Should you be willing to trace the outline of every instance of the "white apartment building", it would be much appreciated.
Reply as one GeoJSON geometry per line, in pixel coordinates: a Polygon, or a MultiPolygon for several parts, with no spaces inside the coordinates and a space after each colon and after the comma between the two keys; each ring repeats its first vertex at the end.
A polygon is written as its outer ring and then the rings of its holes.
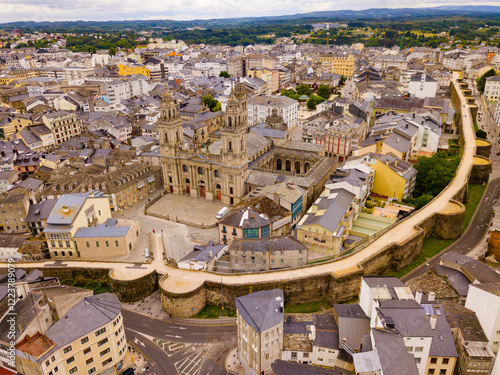
{"type": "Polygon", "coordinates": [[[106,82],[106,86],[109,102],[111,109],[117,109],[120,105],[121,100],[128,99],[132,97],[129,82],[125,80],[115,80],[110,82],[106,82]]]}
{"type": "Polygon", "coordinates": [[[283,119],[284,123],[286,123],[289,129],[293,129],[298,123],[298,103],[296,100],[283,96],[278,97],[260,96],[250,98],[247,102],[248,108],[248,122],[249,126],[264,123],[267,117],[271,116],[273,108],[277,108],[279,117],[280,115],[283,119]]]}
{"type": "Polygon", "coordinates": [[[500,76],[487,77],[484,92],[484,94],[483,94],[487,101],[497,101],[500,97],[500,76]]]}
{"type": "Polygon", "coordinates": [[[436,95],[438,84],[437,80],[433,79],[430,75],[424,73],[422,74],[413,76],[410,80],[408,87],[408,91],[411,96],[418,98],[423,99],[427,97],[435,97],[436,95]]]}

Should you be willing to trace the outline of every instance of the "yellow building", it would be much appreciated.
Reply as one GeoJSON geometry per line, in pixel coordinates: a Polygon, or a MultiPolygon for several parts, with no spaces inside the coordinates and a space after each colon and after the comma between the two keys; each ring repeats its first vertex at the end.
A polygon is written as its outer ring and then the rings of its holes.
{"type": "Polygon", "coordinates": [[[331,54],[325,54],[320,56],[319,60],[322,66],[322,71],[326,73],[332,73],[344,75],[346,77],[352,77],[354,73],[355,63],[355,59],[353,54],[345,52],[338,52],[331,54]]]}
{"type": "Polygon", "coordinates": [[[139,74],[143,75],[150,78],[150,74],[149,69],[142,65],[131,65],[129,66],[121,64],[118,64],[119,71],[119,75],[122,76],[132,75],[139,74]]]}
{"type": "Polygon", "coordinates": [[[97,374],[116,375],[123,366],[127,348],[120,303],[115,294],[105,293],[84,298],[47,330],[44,334],[38,333],[31,337],[28,335],[16,345],[16,368],[19,373],[32,375],[83,374],[97,374]]]}
{"type": "Polygon", "coordinates": [[[395,198],[401,201],[401,200],[410,196],[414,189],[417,172],[410,163],[404,161],[391,153],[379,158],[374,165],[370,165],[375,169],[375,175],[372,193],[378,194],[382,196],[395,198]]]}
{"type": "Polygon", "coordinates": [[[0,127],[0,139],[4,139],[9,140],[11,136],[31,125],[33,125],[33,121],[27,116],[26,117],[16,116],[4,125],[0,127]]]}
{"type": "Polygon", "coordinates": [[[355,195],[344,189],[325,189],[321,197],[317,199],[297,225],[297,239],[308,247],[309,251],[313,251],[328,256],[338,256],[342,250],[343,243],[352,227],[352,222],[356,219],[358,210],[355,195]]]}
{"type": "Polygon", "coordinates": [[[79,252],[74,237],[79,228],[93,227],[104,223],[111,218],[110,204],[107,196],[102,193],[93,191],[88,193],[68,194],[62,195],[52,210],[50,215],[47,220],[44,232],[46,237],[50,255],[51,258],[75,258],[79,256],[79,252]]]}
{"type": "Polygon", "coordinates": [[[455,357],[445,357],[433,356],[429,355],[425,372],[425,374],[453,375],[457,358],[455,357]]]}

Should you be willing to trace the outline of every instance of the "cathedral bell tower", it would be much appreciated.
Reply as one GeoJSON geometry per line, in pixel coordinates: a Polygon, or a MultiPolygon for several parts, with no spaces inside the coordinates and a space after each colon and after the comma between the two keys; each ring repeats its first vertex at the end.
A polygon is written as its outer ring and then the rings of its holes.
{"type": "Polygon", "coordinates": [[[183,142],[183,131],[182,120],[177,111],[177,106],[174,98],[168,90],[166,89],[162,96],[161,104],[159,108],[160,116],[156,124],[156,128],[159,134],[160,139],[161,153],[167,156],[175,156],[176,151],[183,142]]]}
{"type": "Polygon", "coordinates": [[[234,88],[230,93],[225,113],[224,123],[221,127],[222,145],[222,149],[221,153],[223,162],[235,166],[239,166],[247,162],[247,135],[248,131],[247,120],[247,104],[246,95],[241,84],[236,84],[234,88]]]}

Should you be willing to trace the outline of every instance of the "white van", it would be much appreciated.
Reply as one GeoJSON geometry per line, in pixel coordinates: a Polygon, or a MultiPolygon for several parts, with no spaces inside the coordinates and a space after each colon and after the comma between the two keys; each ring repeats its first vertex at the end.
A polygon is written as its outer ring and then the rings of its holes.
{"type": "Polygon", "coordinates": [[[216,218],[216,219],[220,219],[227,213],[228,209],[227,207],[224,207],[217,213],[216,218]]]}

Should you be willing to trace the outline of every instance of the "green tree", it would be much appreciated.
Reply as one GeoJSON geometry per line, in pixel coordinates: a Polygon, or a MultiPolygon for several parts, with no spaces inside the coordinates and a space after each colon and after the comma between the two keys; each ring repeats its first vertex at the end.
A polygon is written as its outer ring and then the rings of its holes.
{"type": "Polygon", "coordinates": [[[218,100],[214,99],[211,94],[207,94],[203,96],[202,99],[203,104],[209,108],[211,112],[216,112],[221,110],[221,105],[218,100]]]}
{"type": "Polygon", "coordinates": [[[480,129],[479,128],[476,132],[476,138],[486,139],[487,137],[487,133],[484,131],[480,129]]]}
{"type": "Polygon", "coordinates": [[[496,76],[496,73],[494,69],[491,69],[485,73],[481,76],[476,79],[477,87],[479,92],[483,93],[485,88],[486,78],[493,76],[496,76]]]}
{"type": "Polygon", "coordinates": [[[318,86],[317,95],[325,99],[329,99],[332,93],[330,88],[328,85],[322,84],[318,86]]]}
{"type": "Polygon", "coordinates": [[[305,84],[300,84],[302,85],[297,86],[296,91],[299,96],[301,95],[305,95],[309,96],[312,94],[312,90],[309,86],[305,84]]]}
{"type": "Polygon", "coordinates": [[[311,95],[308,100],[306,104],[308,109],[311,110],[315,110],[318,104],[322,103],[325,99],[321,97],[315,95],[311,95]]]}
{"type": "Polygon", "coordinates": [[[111,56],[115,56],[117,52],[115,47],[110,47],[109,50],[109,55],[111,56]]]}
{"type": "Polygon", "coordinates": [[[416,184],[414,194],[418,196],[426,194],[430,194],[434,196],[438,195],[449,183],[453,179],[460,160],[460,156],[450,154],[444,151],[439,151],[431,157],[419,157],[415,166],[418,172],[416,178],[416,184]]]}
{"type": "Polygon", "coordinates": [[[219,77],[230,78],[230,74],[226,71],[221,71],[219,75],[219,77]]]}

